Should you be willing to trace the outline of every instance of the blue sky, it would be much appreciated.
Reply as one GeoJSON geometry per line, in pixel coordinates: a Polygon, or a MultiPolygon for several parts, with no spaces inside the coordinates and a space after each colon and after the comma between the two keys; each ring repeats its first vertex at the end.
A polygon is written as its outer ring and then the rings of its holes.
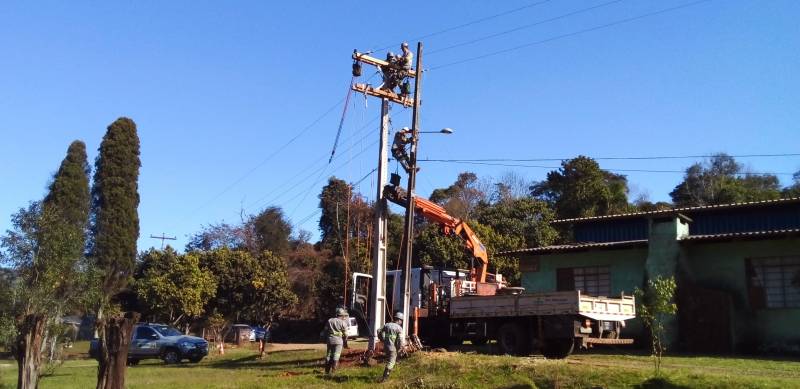
{"type": "MultiPolygon", "coordinates": [[[[452,27],[539,2],[516,12],[424,39],[426,68],[422,114],[423,129],[455,128],[453,136],[426,135],[420,143],[420,157],[439,159],[609,157],[673,155],[800,153],[800,23],[800,1],[711,1],[457,65],[443,66],[460,60],[569,34],[683,4],[690,1],[622,0],[586,12],[448,50],[444,48],[608,2],[609,1],[536,1],[487,2],[321,2],[301,6],[298,2],[125,1],[119,2],[4,1],[0,10],[0,231],[9,228],[10,215],[30,200],[41,198],[70,141],[85,140],[93,160],[107,125],[120,116],[132,117],[138,124],[142,146],[140,250],[160,243],[148,236],[164,233],[178,237],[177,247],[183,247],[187,236],[209,223],[238,221],[242,210],[251,214],[268,205],[280,205],[297,226],[317,234],[316,196],[329,175],[357,182],[375,167],[379,101],[354,95],[349,107],[336,161],[325,167],[343,108],[334,104],[346,95],[352,49],[381,48],[452,27]],[[308,126],[331,108],[314,126],[308,126]]],[[[460,171],[470,170],[482,177],[498,177],[512,169],[532,180],[541,180],[550,169],[425,163],[417,181],[421,195],[450,184],[460,171]]],[[[652,200],[667,200],[681,173],[621,172],[627,174],[633,194],[647,193],[652,200]]],[[[606,169],[684,170],[694,159],[600,161],[606,169]]],[[[755,172],[790,173],[800,169],[800,157],[739,159],[755,172]]],[[[395,128],[410,123],[410,110],[393,109],[395,128]]],[[[375,197],[374,179],[369,177],[357,188],[369,198],[375,197]]],[[[556,167],[557,161],[529,164],[556,167]]],[[[778,175],[786,185],[792,176],[778,175]]]]}

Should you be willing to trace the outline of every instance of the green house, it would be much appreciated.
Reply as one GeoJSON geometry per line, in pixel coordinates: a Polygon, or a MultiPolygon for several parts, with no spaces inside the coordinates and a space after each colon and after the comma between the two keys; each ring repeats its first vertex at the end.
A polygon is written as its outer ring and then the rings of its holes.
{"type": "MultiPolygon", "coordinates": [[[[554,222],[571,230],[575,243],[518,250],[510,253],[520,258],[522,285],[528,293],[567,290],[580,290],[588,294],[606,296],[631,295],[637,287],[641,288],[649,276],[674,276],[678,284],[677,299],[679,314],[668,323],[668,344],[687,351],[707,352],[800,352],[800,198],[785,199],[561,220],[554,222]]],[[[644,341],[644,329],[635,321],[626,328],[627,335],[644,341]]]]}

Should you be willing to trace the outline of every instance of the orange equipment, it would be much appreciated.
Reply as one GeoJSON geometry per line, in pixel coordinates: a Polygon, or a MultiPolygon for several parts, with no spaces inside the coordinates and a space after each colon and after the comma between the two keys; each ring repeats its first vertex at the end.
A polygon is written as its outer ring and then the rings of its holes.
{"type": "MultiPolygon", "coordinates": [[[[427,219],[442,226],[444,233],[450,235],[450,234],[459,236],[464,242],[471,255],[481,263],[471,270],[471,280],[475,282],[485,283],[488,271],[488,254],[485,247],[474,232],[463,220],[449,215],[443,207],[427,199],[418,196],[414,196],[414,204],[415,212],[421,215],[427,219]]],[[[405,191],[397,185],[387,185],[384,190],[384,194],[386,198],[394,203],[404,207],[407,205],[407,196],[405,191]]]]}

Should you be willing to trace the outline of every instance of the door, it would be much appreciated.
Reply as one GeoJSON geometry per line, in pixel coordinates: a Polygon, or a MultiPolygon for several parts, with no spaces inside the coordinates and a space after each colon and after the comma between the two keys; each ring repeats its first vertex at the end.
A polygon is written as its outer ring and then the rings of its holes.
{"type": "Polygon", "coordinates": [[[158,345],[159,335],[152,329],[148,327],[137,327],[134,336],[132,343],[132,354],[139,356],[157,356],[159,350],[158,345]]]}

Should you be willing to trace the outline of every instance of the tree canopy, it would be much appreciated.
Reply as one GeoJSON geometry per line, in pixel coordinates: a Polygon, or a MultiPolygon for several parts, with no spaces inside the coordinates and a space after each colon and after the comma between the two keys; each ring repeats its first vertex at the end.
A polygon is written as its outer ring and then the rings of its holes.
{"type": "Polygon", "coordinates": [[[101,286],[104,300],[101,305],[106,303],[127,284],[134,268],[137,251],[137,240],[139,236],[139,224],[138,207],[140,199],[138,189],[140,144],[135,123],[130,118],[121,117],[109,125],[101,143],[95,165],[94,184],[92,190],[92,205],[93,217],[92,234],[93,238],[91,255],[97,268],[102,274],[101,286]]]}
{"type": "Polygon", "coordinates": [[[627,178],[624,176],[601,169],[596,161],[588,157],[579,156],[574,159],[563,161],[560,169],[548,173],[546,179],[531,186],[532,196],[549,203],[554,207],[558,219],[605,215],[629,211],[627,178]]]}
{"type": "Polygon", "coordinates": [[[670,194],[673,202],[677,207],[698,206],[754,201],[776,199],[781,196],[780,183],[776,175],[768,174],[751,174],[732,157],[726,154],[720,153],[701,163],[696,163],[687,168],[682,182],[677,185],[670,194]]]}

